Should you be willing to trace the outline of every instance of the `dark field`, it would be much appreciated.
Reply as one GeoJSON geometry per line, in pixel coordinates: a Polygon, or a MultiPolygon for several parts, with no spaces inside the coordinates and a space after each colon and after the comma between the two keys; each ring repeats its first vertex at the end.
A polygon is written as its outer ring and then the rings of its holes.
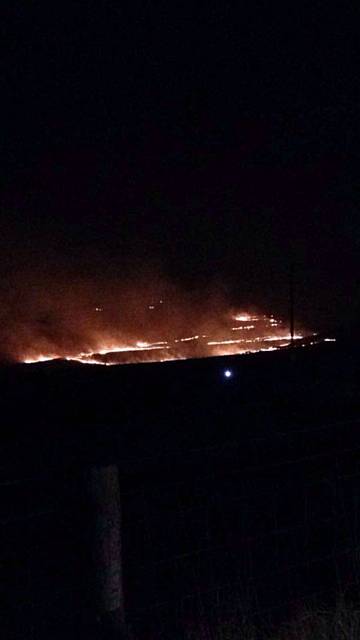
{"type": "Polygon", "coordinates": [[[174,630],[202,615],[210,616],[216,610],[240,610],[249,616],[283,618],[310,599],[329,599],[339,588],[352,592],[359,588],[360,514],[360,467],[359,350],[342,340],[317,346],[256,355],[155,364],[104,368],[60,363],[1,368],[2,442],[0,492],[1,543],[0,550],[2,637],[7,638],[89,638],[96,637],[96,592],[91,552],[92,516],[87,493],[87,474],[91,465],[112,462],[118,463],[122,496],[124,583],[127,620],[139,635],[174,637],[174,630]],[[222,374],[227,367],[234,375],[227,380],[222,374]]]}

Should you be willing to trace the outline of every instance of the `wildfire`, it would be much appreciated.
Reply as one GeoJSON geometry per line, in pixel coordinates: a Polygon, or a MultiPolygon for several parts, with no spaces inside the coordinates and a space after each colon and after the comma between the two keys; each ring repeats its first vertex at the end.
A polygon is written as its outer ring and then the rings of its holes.
{"type": "MultiPolygon", "coordinates": [[[[35,353],[28,354],[23,358],[24,363],[35,363],[61,359],[78,362],[85,364],[95,364],[107,366],[118,364],[162,361],[200,357],[240,354],[263,351],[273,351],[288,346],[292,340],[288,329],[281,319],[277,319],[272,315],[267,316],[244,312],[239,313],[227,314],[222,318],[213,319],[206,327],[206,332],[202,332],[204,324],[199,323],[199,331],[191,335],[172,335],[169,329],[168,334],[154,341],[149,341],[141,339],[124,343],[117,339],[96,339],[94,347],[77,351],[66,352],[35,353]],[[231,332],[239,332],[237,337],[231,332]]],[[[305,336],[304,332],[293,335],[293,340],[300,340],[305,336]]]]}

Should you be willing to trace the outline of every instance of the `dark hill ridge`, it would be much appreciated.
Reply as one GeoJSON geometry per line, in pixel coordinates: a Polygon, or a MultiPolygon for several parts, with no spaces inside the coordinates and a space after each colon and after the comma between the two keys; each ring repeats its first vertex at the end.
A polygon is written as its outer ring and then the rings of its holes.
{"type": "Polygon", "coordinates": [[[111,454],[114,440],[120,445],[123,459],[149,458],[181,451],[185,453],[197,448],[223,445],[234,439],[291,429],[351,418],[359,412],[359,349],[347,343],[321,343],[312,347],[257,354],[160,363],[106,367],[76,364],[61,361],[32,365],[7,366],[0,370],[1,391],[2,437],[10,458],[22,459],[26,465],[36,460],[45,464],[111,454]],[[228,380],[223,374],[226,369],[232,370],[228,380]]]}
{"type": "Polygon", "coordinates": [[[2,430],[0,466],[0,518],[3,532],[0,559],[5,638],[97,638],[94,571],[92,564],[92,518],[88,492],[89,464],[112,460],[118,465],[121,491],[124,577],[126,616],[140,640],[152,629],[158,638],[160,625],[171,625],[197,614],[199,602],[206,612],[239,597],[246,615],[286,617],[303,599],[333,592],[340,584],[348,590],[353,584],[358,595],[359,521],[359,349],[344,341],[245,356],[109,367],[100,367],[61,362],[4,367],[0,370],[2,430]],[[229,379],[223,376],[227,368],[234,374],[229,379]]]}

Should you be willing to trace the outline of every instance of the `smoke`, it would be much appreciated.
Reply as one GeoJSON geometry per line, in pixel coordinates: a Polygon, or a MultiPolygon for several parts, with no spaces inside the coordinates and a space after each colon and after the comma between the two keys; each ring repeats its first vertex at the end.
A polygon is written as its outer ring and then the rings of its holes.
{"type": "Polygon", "coordinates": [[[155,270],[124,274],[119,278],[109,277],[104,273],[79,276],[70,271],[53,269],[43,274],[39,268],[20,271],[3,283],[1,289],[0,330],[0,356],[2,360],[19,361],[38,358],[42,356],[61,357],[74,356],[80,353],[98,352],[102,349],[115,345],[126,347],[139,342],[153,342],[161,340],[173,340],[198,333],[215,333],[222,330],[224,311],[231,308],[223,287],[213,283],[201,291],[186,292],[155,270]]]}

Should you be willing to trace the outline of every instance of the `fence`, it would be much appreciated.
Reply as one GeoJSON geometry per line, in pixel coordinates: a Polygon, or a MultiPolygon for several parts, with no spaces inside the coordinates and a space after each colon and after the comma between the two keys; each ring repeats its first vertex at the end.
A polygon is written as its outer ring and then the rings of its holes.
{"type": "MultiPolygon", "coordinates": [[[[239,609],[246,615],[265,615],[296,606],[301,601],[338,588],[357,588],[359,581],[360,524],[359,493],[360,461],[359,421],[352,420],[313,428],[284,429],[260,436],[232,439],[217,446],[134,459],[124,458],[115,446],[113,456],[118,463],[123,517],[123,554],[126,615],[138,634],[154,629],[157,637],[168,628],[201,615],[211,615],[214,610],[239,609]]],[[[64,637],[91,637],[94,633],[95,582],[91,556],[92,518],[86,492],[86,468],[63,467],[30,478],[4,477],[0,486],[1,530],[0,564],[1,578],[1,625],[7,638],[64,637]]]]}
{"type": "Polygon", "coordinates": [[[124,495],[125,539],[127,566],[128,609],[140,617],[151,611],[159,629],[170,612],[180,620],[224,606],[236,597],[235,606],[245,614],[266,614],[277,608],[283,608],[324,591],[358,584],[359,522],[359,499],[358,484],[360,471],[358,431],[359,423],[349,422],[249,439],[229,442],[220,448],[193,452],[185,463],[176,459],[158,460],[155,471],[143,476],[136,487],[124,495]]]}

